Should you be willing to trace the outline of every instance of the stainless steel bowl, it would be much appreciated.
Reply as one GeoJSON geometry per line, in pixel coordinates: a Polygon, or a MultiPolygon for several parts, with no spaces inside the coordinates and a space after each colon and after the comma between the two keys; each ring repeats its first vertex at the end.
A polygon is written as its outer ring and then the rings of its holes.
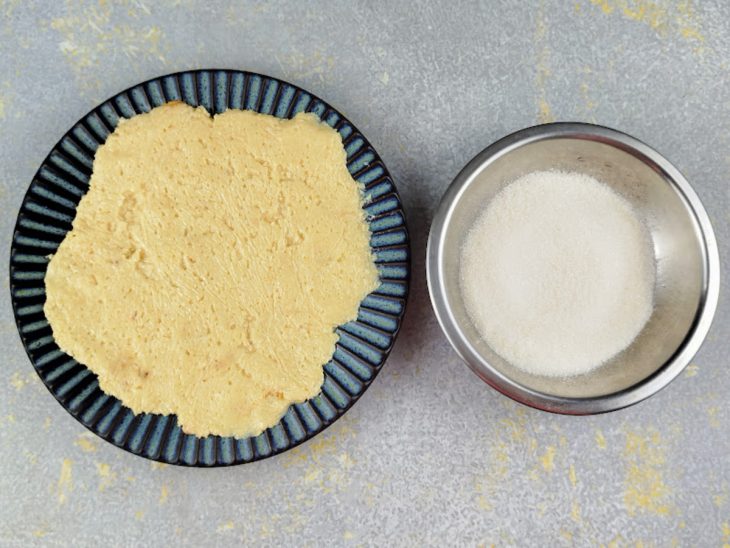
{"type": "Polygon", "coordinates": [[[718,301],[720,279],[718,248],[708,216],[698,197],[682,174],[660,154],[645,144],[623,133],[603,127],[576,123],[555,123],[521,130],[498,141],[477,155],[459,174],[445,193],[431,226],[427,254],[427,275],[431,299],[441,327],[454,348],[476,374],[493,387],[515,400],[543,410],[569,414],[586,414],[606,412],[634,404],[656,393],[678,375],[696,353],[708,332],[718,301]],[[532,375],[512,366],[493,351],[479,335],[466,312],[460,289],[460,251],[467,233],[478,215],[505,185],[528,172],[551,169],[588,173],[606,184],[629,201],[644,220],[651,235],[657,266],[654,312],[643,330],[629,347],[599,368],[585,375],[566,378],[555,378],[532,375]]]}

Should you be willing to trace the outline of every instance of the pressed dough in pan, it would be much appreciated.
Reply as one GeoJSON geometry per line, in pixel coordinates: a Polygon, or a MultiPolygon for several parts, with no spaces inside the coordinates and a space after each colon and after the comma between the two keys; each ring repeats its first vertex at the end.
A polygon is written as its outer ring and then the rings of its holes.
{"type": "Polygon", "coordinates": [[[96,153],[89,191],[81,201],[72,228],[47,266],[45,311],[58,346],[99,375],[100,387],[136,412],[176,414],[183,430],[194,435],[252,436],[275,424],[291,404],[317,395],[323,380],[323,366],[331,357],[337,337],[333,328],[356,317],[359,302],[378,285],[359,188],[346,168],[346,156],[339,134],[309,113],[287,121],[247,111],[229,110],[212,118],[205,110],[175,102],[123,121],[96,153]]]}

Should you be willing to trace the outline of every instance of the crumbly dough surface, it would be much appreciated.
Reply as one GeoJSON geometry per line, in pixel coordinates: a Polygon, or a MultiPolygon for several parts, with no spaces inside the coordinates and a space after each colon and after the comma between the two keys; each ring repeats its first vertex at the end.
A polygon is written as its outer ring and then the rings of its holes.
{"type": "Polygon", "coordinates": [[[337,337],[333,328],[356,317],[359,302],[379,284],[369,244],[369,231],[362,211],[362,193],[346,168],[346,156],[339,134],[308,113],[287,121],[247,111],[230,110],[212,119],[205,110],[175,102],[123,121],[96,154],[89,191],[79,205],[73,226],[51,260],[47,270],[45,312],[59,347],[98,374],[101,390],[118,398],[135,412],[176,414],[183,431],[197,435],[247,436],[257,434],[276,423],[292,402],[301,402],[317,394],[323,381],[323,366],[331,357],[337,337]]]}

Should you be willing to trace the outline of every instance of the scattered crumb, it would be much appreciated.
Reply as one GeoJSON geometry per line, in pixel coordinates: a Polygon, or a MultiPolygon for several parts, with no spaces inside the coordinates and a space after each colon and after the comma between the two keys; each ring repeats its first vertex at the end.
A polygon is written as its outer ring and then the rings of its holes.
{"type": "MultiPolygon", "coordinates": [[[[96,70],[105,65],[111,59],[133,62],[145,61],[161,66],[166,64],[166,54],[168,49],[164,34],[158,26],[146,26],[143,20],[134,25],[120,22],[120,11],[122,3],[100,2],[98,6],[90,5],[77,14],[51,19],[49,27],[57,33],[56,43],[65,60],[73,71],[83,92],[97,90],[102,87],[103,77],[89,77],[94,71],[102,75],[102,70],[96,70]]],[[[140,9],[141,2],[135,0],[134,4],[140,9]]]]}
{"type": "Polygon", "coordinates": [[[311,467],[304,475],[304,483],[311,483],[315,482],[319,478],[321,474],[320,470],[315,467],[311,467]]]}
{"type": "Polygon", "coordinates": [[[345,468],[351,468],[355,463],[354,459],[347,453],[343,451],[337,458],[341,466],[345,468]]]}
{"type": "Polygon", "coordinates": [[[77,446],[84,452],[89,453],[96,452],[97,449],[95,436],[88,432],[86,432],[79,435],[74,443],[77,446]]]}
{"type": "Polygon", "coordinates": [[[168,498],[169,493],[168,489],[166,485],[162,485],[159,500],[159,504],[162,505],[166,503],[168,498]]]}
{"type": "Polygon", "coordinates": [[[69,459],[64,459],[62,463],[59,478],[56,486],[58,495],[58,500],[59,504],[63,504],[66,502],[68,493],[73,490],[72,475],[72,468],[73,462],[69,459]]]}
{"type": "Polygon", "coordinates": [[[543,469],[548,472],[552,472],[554,468],[554,460],[556,449],[554,446],[548,446],[545,452],[540,459],[543,469]]]}
{"type": "Polygon", "coordinates": [[[99,485],[98,490],[103,492],[104,491],[115,483],[117,478],[117,474],[111,470],[110,465],[105,463],[96,463],[97,472],[99,476],[99,485]]]}
{"type": "Polygon", "coordinates": [[[624,503],[629,515],[633,516],[641,512],[662,516],[670,514],[670,488],[664,481],[666,460],[666,450],[665,445],[658,431],[651,429],[645,431],[635,430],[627,430],[624,456],[626,463],[626,475],[625,482],[624,503]]]}
{"type": "Polygon", "coordinates": [[[577,478],[575,468],[573,464],[571,464],[569,468],[569,478],[570,482],[573,487],[576,487],[577,483],[577,478]]]}
{"type": "Polygon", "coordinates": [[[720,428],[721,424],[718,416],[720,409],[718,406],[712,406],[707,409],[708,416],[710,425],[713,428],[720,428]]]}
{"type": "Polygon", "coordinates": [[[574,522],[579,523],[581,522],[581,512],[580,507],[577,501],[573,501],[572,503],[571,510],[571,518],[572,518],[574,522]]]}
{"type": "Polygon", "coordinates": [[[23,378],[19,372],[15,372],[11,377],[10,384],[14,387],[16,391],[22,390],[28,382],[27,380],[23,378]]]}

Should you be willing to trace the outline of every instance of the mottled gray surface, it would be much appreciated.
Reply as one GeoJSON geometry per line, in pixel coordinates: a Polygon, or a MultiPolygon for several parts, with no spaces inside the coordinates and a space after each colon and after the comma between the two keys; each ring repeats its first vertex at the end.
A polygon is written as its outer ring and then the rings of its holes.
{"type": "Polygon", "coordinates": [[[4,266],[0,296],[0,350],[3,356],[0,387],[0,545],[54,545],[268,544],[343,545],[377,544],[540,545],[730,546],[730,411],[724,395],[729,388],[730,302],[724,290],[714,327],[692,366],[664,392],[628,410],[590,418],[553,416],[519,406],[488,388],[461,363],[440,332],[428,301],[422,265],[427,231],[437,201],[454,175],[478,150],[507,133],[543,120],[582,120],[614,126],[652,144],[684,171],[707,207],[717,233],[725,272],[730,272],[730,85],[730,4],[721,0],[698,3],[621,0],[446,2],[299,2],[230,4],[139,0],[124,2],[0,2],[0,266],[7,264],[12,226],[26,186],[47,152],[68,127],[101,100],[143,79],[187,68],[228,67],[258,71],[287,79],[329,100],[357,124],[381,153],[403,194],[413,238],[414,284],[407,319],[393,356],[361,401],[331,429],[293,452],[261,462],[229,469],[201,470],[157,466],[94,438],[56,403],[37,379],[23,351],[12,320],[4,266]]]}

